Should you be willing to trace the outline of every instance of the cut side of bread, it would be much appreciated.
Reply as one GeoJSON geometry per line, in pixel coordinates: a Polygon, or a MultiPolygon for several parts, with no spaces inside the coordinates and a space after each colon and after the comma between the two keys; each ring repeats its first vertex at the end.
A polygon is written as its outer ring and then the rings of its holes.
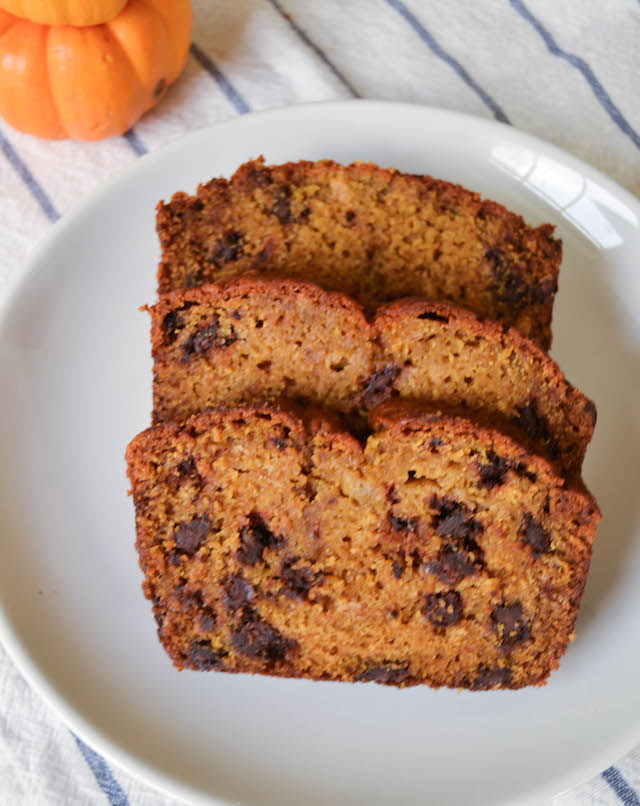
{"type": "Polygon", "coordinates": [[[214,179],[200,186],[194,196],[177,192],[169,202],[157,205],[157,229],[163,253],[158,273],[159,293],[205,284],[253,270],[262,274],[285,273],[349,294],[367,306],[408,296],[447,300],[514,327],[548,349],[551,342],[551,319],[562,249],[549,224],[529,228],[520,216],[459,186],[425,176],[411,175],[365,163],[343,166],[331,161],[290,163],[273,167],[258,159],[242,165],[230,180],[214,179]]]}
{"type": "Polygon", "coordinates": [[[343,294],[331,292],[298,280],[249,276],[234,281],[164,294],[151,309],[154,368],[154,422],[185,418],[208,407],[263,398],[287,397],[320,405],[361,420],[367,411],[391,396],[470,408],[496,414],[516,423],[569,474],[579,472],[595,423],[595,406],[566,380],[560,369],[538,345],[511,328],[478,317],[449,303],[405,299],[381,307],[367,318],[361,307],[343,294]]]}
{"type": "Polygon", "coordinates": [[[136,511],[137,543],[146,596],[151,600],[161,642],[177,668],[379,683],[400,686],[425,684],[481,690],[543,684],[570,642],[586,578],[599,511],[582,486],[564,481],[549,462],[490,424],[437,411],[418,413],[410,407],[389,403],[370,414],[373,432],[363,445],[323,415],[252,404],[204,412],[182,423],[164,423],[139,434],[128,447],[127,458],[136,511]]]}

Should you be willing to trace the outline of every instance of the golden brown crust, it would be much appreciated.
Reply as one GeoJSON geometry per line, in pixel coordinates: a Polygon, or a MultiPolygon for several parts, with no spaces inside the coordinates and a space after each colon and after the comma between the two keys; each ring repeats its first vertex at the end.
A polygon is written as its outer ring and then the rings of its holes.
{"type": "Polygon", "coordinates": [[[146,595],[153,603],[161,641],[178,668],[215,669],[323,679],[374,681],[392,685],[428,684],[481,689],[542,685],[570,641],[588,567],[599,512],[592,497],[558,477],[551,464],[494,429],[445,414],[418,415],[409,408],[374,412],[377,428],[364,447],[317,411],[305,417],[257,404],[205,411],[182,424],[168,423],[147,430],[133,440],[126,454],[136,510],[137,542],[146,595]]]}
{"type": "Polygon", "coordinates": [[[552,225],[529,228],[520,216],[459,186],[429,177],[405,174],[364,162],[345,166],[329,161],[292,163],[267,167],[261,159],[243,164],[230,180],[216,179],[199,187],[195,196],[177,192],[168,204],[158,204],[157,227],[163,252],[158,274],[159,292],[212,282],[253,270],[262,273],[286,273],[312,280],[326,288],[345,291],[367,305],[407,295],[446,299],[513,326],[548,349],[551,341],[551,316],[561,255],[561,243],[552,237],[552,225]]]}
{"type": "Polygon", "coordinates": [[[361,306],[342,293],[325,291],[313,284],[296,279],[267,277],[253,274],[222,283],[163,294],[156,306],[151,307],[154,368],[154,421],[182,419],[210,405],[231,404],[251,399],[287,396],[331,408],[353,418],[391,396],[483,410],[515,422],[568,473],[578,473],[595,425],[595,406],[567,381],[561,370],[539,346],[514,329],[479,317],[450,303],[410,299],[396,301],[371,312],[368,320],[361,306]]]}

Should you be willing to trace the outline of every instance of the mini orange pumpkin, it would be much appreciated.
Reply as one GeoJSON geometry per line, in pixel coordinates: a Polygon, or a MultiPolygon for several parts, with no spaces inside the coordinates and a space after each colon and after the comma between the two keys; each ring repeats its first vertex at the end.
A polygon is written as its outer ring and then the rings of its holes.
{"type": "Polygon", "coordinates": [[[111,21],[100,25],[81,27],[39,25],[0,10],[0,115],[15,128],[44,138],[96,140],[121,134],[131,127],[142,114],[159,101],[168,85],[177,78],[187,58],[191,31],[191,10],[189,0],[129,0],[123,10],[111,21]]]}
{"type": "Polygon", "coordinates": [[[40,24],[51,25],[63,25],[82,26],[99,24],[112,20],[121,12],[128,0],[0,0],[0,8],[14,15],[40,24]]]}

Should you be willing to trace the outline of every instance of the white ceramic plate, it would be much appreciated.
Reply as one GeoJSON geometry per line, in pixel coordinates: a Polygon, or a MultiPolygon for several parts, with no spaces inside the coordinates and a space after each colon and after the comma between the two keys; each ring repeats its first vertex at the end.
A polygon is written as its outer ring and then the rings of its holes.
{"type": "Polygon", "coordinates": [[[640,739],[640,545],[638,475],[640,448],[640,202],[601,174],[559,150],[504,125],[423,107],[359,101],[295,107],[249,116],[195,133],[139,161],[56,226],[35,250],[0,317],[0,374],[3,391],[0,415],[1,606],[0,637],[27,678],[78,734],[119,764],[169,792],[197,802],[284,806],[424,804],[533,804],[604,769],[640,739]],[[147,318],[137,307],[154,299],[158,248],[154,228],[155,203],[214,175],[229,175],[241,162],[263,153],[268,161],[329,158],[345,162],[361,159],[459,182],[507,205],[533,224],[552,220],[564,242],[564,257],[554,317],[554,354],[571,380],[597,401],[599,420],[584,473],[604,512],[576,641],[546,688],[514,692],[463,693],[415,688],[401,691],[369,684],[351,685],[174,671],[157,641],[150,607],[142,597],[123,456],[128,439],[148,425],[152,392],[147,318]]]}

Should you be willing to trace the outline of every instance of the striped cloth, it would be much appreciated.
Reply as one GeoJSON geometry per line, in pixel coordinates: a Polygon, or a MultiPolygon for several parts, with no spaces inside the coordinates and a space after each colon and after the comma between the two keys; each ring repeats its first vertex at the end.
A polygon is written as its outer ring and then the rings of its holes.
{"type": "MultiPolygon", "coordinates": [[[[358,0],[236,0],[229,2],[194,0],[194,38],[185,72],[160,105],[122,137],[96,144],[43,142],[18,134],[0,120],[0,295],[38,237],[116,170],[186,132],[248,112],[305,101],[361,97],[425,103],[500,120],[551,141],[591,163],[640,196],[640,96],[636,88],[640,67],[640,0],[585,0],[568,4],[553,0],[358,0]]],[[[113,806],[169,806],[179,801],[163,796],[113,766],[64,727],[26,683],[0,647],[0,804],[14,806],[109,804],[113,806]]],[[[555,806],[640,806],[640,752],[639,748],[594,779],[552,801],[555,806]]]]}

